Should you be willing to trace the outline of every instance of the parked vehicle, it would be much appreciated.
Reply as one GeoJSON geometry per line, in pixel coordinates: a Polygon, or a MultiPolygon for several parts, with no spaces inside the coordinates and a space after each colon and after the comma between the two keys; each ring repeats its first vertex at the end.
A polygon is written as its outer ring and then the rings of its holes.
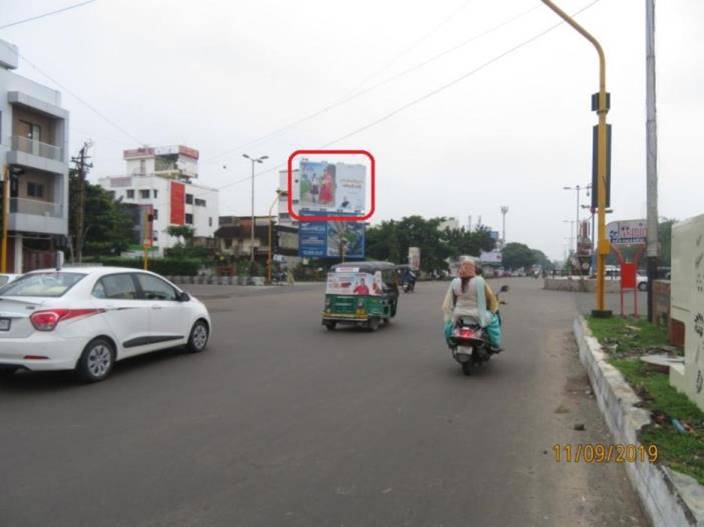
{"type": "Polygon", "coordinates": [[[33,271],[0,288],[0,370],[6,375],[21,369],[35,371],[58,370],[75,370],[80,378],[87,382],[101,381],[109,375],[116,361],[132,356],[182,345],[192,352],[200,352],[206,348],[212,327],[207,308],[199,301],[157,274],[126,268],[100,267],[33,271]]]}
{"type": "Polygon", "coordinates": [[[16,274],[12,274],[2,273],[4,274],[0,274],[0,287],[1,287],[12,281],[13,281],[20,277],[22,275],[16,274]]]}
{"type": "Polygon", "coordinates": [[[351,324],[374,331],[383,323],[388,324],[397,312],[399,291],[398,284],[398,266],[388,262],[364,261],[337,264],[331,267],[327,276],[327,282],[324,311],[322,315],[322,324],[329,330],[334,330],[338,324],[351,324]]]}
{"type": "MultiPolygon", "coordinates": [[[[460,318],[456,323],[451,336],[449,338],[451,351],[453,359],[459,363],[465,375],[471,375],[472,369],[476,366],[481,365],[490,359],[493,353],[491,351],[488,344],[488,338],[485,331],[474,318],[460,318]]],[[[496,296],[501,304],[506,304],[500,298],[500,294],[508,291],[509,287],[503,284],[496,296]]],[[[500,323],[503,323],[499,313],[497,313],[500,323]]]]}

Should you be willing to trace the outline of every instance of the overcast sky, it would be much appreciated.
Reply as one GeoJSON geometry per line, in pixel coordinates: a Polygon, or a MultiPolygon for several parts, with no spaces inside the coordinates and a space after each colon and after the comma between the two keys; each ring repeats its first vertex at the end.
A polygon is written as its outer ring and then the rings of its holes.
{"type": "MultiPolygon", "coordinates": [[[[73,153],[87,137],[94,141],[92,179],[123,172],[122,149],[148,145],[185,144],[201,151],[200,183],[216,187],[247,177],[251,168],[241,153],[270,156],[262,171],[284,162],[292,150],[323,146],[468,73],[560,20],[538,0],[386,0],[359,0],[355,2],[260,0],[99,0],[84,7],[0,31],[0,37],[17,45],[22,56],[120,126],[114,127],[64,90],[64,106],[71,111],[70,140],[73,153]],[[459,49],[309,120],[254,145],[240,146],[393,76],[484,33],[459,49]]],[[[588,97],[598,89],[597,57],[592,47],[572,29],[564,25],[448,88],[333,146],[368,149],[377,158],[377,221],[409,215],[472,217],[497,228],[501,225],[500,205],[508,205],[507,238],[541,249],[555,259],[563,256],[576,206],[576,193],[562,190],[565,185],[588,184],[591,176],[591,126],[597,122],[588,97]]],[[[657,37],[660,215],[681,219],[704,212],[704,136],[701,124],[704,120],[704,0],[669,0],[657,2],[657,37]]],[[[612,93],[613,157],[612,220],[645,216],[645,0],[601,0],[577,17],[602,43],[607,57],[607,89],[612,93]]],[[[70,5],[73,0],[0,0],[0,25],[70,5]]],[[[250,185],[246,181],[221,190],[220,214],[249,214],[250,185]]],[[[256,213],[265,214],[278,183],[277,170],[256,177],[256,213]]],[[[22,60],[18,73],[56,87],[39,72],[22,60]]],[[[594,0],[561,0],[560,5],[572,13],[594,0]]]]}

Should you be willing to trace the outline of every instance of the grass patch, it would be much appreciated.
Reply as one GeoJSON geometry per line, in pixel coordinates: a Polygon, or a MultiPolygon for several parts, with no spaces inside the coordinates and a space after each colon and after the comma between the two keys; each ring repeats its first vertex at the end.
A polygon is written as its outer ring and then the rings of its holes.
{"type": "Polygon", "coordinates": [[[617,368],[643,401],[642,407],[652,412],[654,423],[644,428],[641,432],[639,439],[645,445],[653,444],[657,445],[661,462],[675,470],[693,476],[700,484],[704,484],[704,413],[691,401],[685,395],[678,392],[670,385],[668,375],[650,368],[638,358],[650,349],[665,346],[667,342],[666,331],[641,319],[613,317],[609,319],[587,319],[593,334],[611,355],[609,362],[617,368]],[[671,422],[672,417],[691,426],[691,433],[680,433],[671,422]]]}

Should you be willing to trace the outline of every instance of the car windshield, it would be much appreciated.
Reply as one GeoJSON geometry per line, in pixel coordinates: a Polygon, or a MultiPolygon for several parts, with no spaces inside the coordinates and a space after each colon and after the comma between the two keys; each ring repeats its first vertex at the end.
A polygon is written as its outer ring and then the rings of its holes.
{"type": "Polygon", "coordinates": [[[45,273],[35,273],[26,275],[8,284],[0,289],[0,296],[5,297],[61,297],[72,287],[87,275],[82,273],[66,272],[49,272],[45,273]]]}

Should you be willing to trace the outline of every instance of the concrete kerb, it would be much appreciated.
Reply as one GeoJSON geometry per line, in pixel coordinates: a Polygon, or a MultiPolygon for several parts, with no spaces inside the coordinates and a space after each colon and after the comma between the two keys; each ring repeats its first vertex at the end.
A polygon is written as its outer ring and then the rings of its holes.
{"type": "MultiPolygon", "coordinates": [[[[599,407],[617,444],[639,444],[638,433],[642,427],[651,422],[649,411],[635,406],[641,400],[616,368],[607,362],[607,357],[588,327],[584,318],[580,316],[573,322],[573,329],[579,350],[579,357],[587,372],[599,407]]],[[[625,463],[626,472],[644,507],[653,525],[657,527],[688,526],[704,527],[704,487],[691,477],[674,471],[659,463],[655,464],[638,461],[634,463],[625,463]]]]}

